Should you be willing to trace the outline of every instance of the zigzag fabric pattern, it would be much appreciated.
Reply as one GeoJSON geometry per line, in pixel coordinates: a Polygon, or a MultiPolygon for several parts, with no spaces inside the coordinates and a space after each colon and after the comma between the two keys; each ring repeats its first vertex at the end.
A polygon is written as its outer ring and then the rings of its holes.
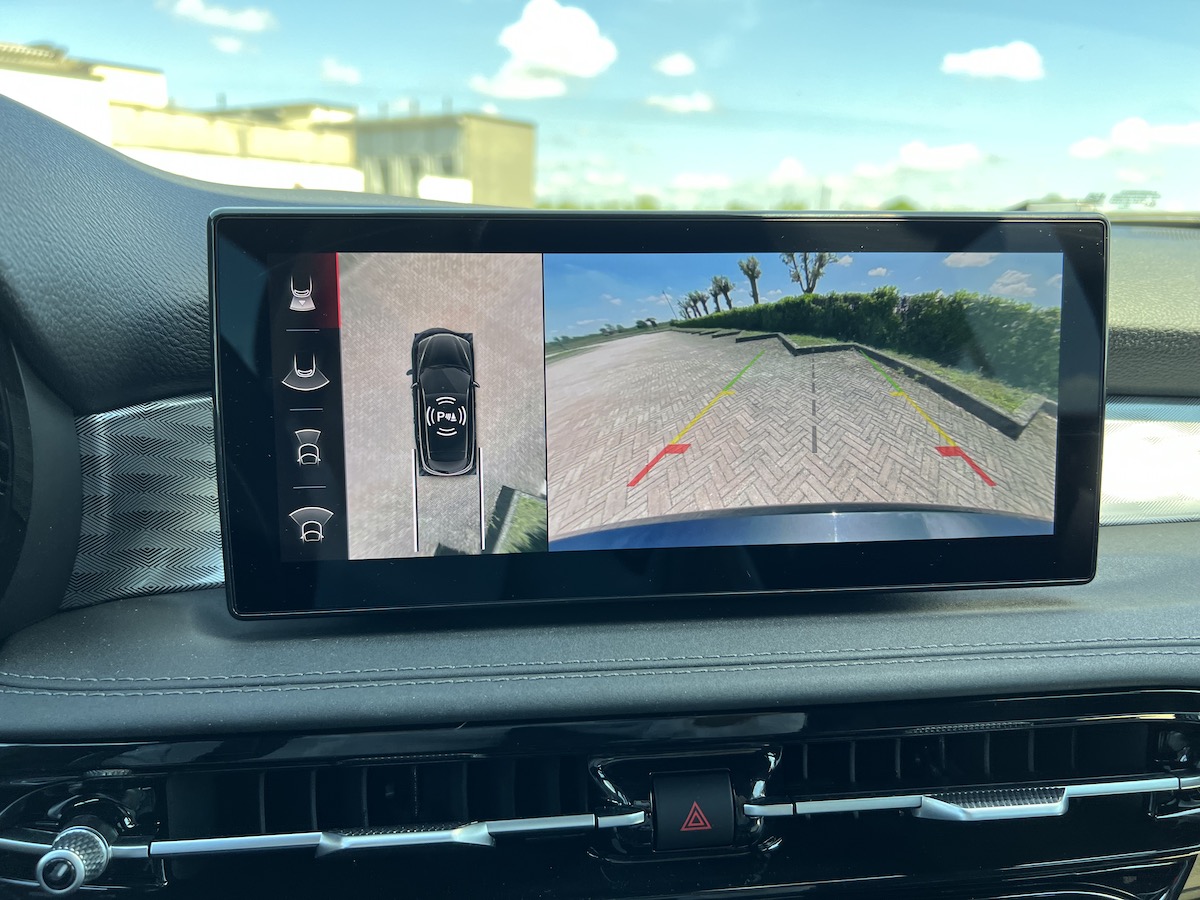
{"type": "Polygon", "coordinates": [[[75,567],[61,608],[72,609],[130,596],[218,587],[224,582],[215,464],[213,405],[210,396],[199,395],[154,402],[80,418],[76,422],[81,454],[83,501],[80,541],[75,567]]]}

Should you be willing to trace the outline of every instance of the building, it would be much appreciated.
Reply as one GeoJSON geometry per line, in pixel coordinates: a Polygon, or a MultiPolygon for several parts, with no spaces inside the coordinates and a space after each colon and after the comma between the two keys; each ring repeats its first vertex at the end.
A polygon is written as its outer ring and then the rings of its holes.
{"type": "Polygon", "coordinates": [[[363,191],[363,177],[355,162],[353,136],[332,127],[354,118],[355,110],[309,103],[307,117],[273,123],[234,111],[200,111],[177,108],[170,102],[165,73],[154,69],[71,58],[59,46],[0,43],[0,92],[142,162],[170,172],[212,182],[248,186],[363,191]]]}
{"type": "Polygon", "coordinates": [[[247,186],[362,191],[478,204],[528,207],[534,205],[534,125],[495,117],[467,113],[425,117],[363,119],[355,108],[316,101],[208,110],[183,109],[170,102],[165,74],[159,70],[69,57],[63,48],[50,45],[23,45],[0,42],[0,92],[144,163],[169,172],[216,183],[247,186]]]}
{"type": "Polygon", "coordinates": [[[534,206],[535,158],[535,127],[531,124],[488,115],[450,113],[437,116],[355,120],[351,126],[356,139],[358,165],[364,174],[365,191],[494,206],[527,207],[534,206]]]}

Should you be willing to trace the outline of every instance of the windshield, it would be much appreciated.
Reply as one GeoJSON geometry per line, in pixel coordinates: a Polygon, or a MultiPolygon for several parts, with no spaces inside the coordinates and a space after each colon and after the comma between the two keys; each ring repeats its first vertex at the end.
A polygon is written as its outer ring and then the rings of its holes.
{"type": "Polygon", "coordinates": [[[120,4],[28,3],[5,10],[0,37],[0,92],[51,115],[142,162],[191,177],[237,185],[333,189],[517,207],[675,209],[998,209],[1180,211],[1200,209],[1200,176],[1194,163],[1200,137],[1195,46],[1200,6],[1190,0],[1141,4],[1013,2],[1008,3],[776,0],[451,2],[424,5],[342,0],[333,16],[327,4],[145,0],[120,4]]]}

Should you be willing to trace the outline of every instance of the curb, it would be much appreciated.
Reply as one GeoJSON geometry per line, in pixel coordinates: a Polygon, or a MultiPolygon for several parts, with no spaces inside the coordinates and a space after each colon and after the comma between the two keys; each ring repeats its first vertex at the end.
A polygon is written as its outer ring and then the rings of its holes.
{"type": "Polygon", "coordinates": [[[514,505],[516,490],[507,485],[502,485],[497,500],[496,504],[491,513],[485,537],[485,544],[489,549],[494,547],[505,527],[508,523],[508,519],[514,505]]]}
{"type": "Polygon", "coordinates": [[[1014,413],[1010,413],[919,367],[873,348],[855,343],[837,343],[799,348],[781,333],[771,332],[734,338],[737,343],[775,338],[786,348],[793,357],[821,353],[856,350],[885,365],[918,379],[936,393],[955,403],[967,412],[1010,438],[1017,439],[1040,412],[1057,418],[1058,408],[1057,402],[1035,394],[1014,413]]]}

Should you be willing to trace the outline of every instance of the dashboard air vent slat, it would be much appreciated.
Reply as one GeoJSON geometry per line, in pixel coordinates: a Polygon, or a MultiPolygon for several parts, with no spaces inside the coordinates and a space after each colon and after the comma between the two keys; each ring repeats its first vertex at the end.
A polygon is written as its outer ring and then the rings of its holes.
{"type": "Polygon", "coordinates": [[[584,757],[545,756],[480,760],[444,760],[368,765],[347,765],[175,775],[168,782],[168,827],[171,838],[216,837],[370,828],[376,829],[582,814],[590,812],[588,763],[584,757]]]}
{"type": "Polygon", "coordinates": [[[773,779],[772,792],[778,796],[813,797],[844,794],[921,792],[1031,782],[1062,782],[1143,775],[1156,769],[1150,762],[1152,739],[1150,726],[1144,721],[1035,726],[1025,723],[1002,723],[980,726],[914,729],[903,735],[785,742],[780,766],[773,779]]]}

